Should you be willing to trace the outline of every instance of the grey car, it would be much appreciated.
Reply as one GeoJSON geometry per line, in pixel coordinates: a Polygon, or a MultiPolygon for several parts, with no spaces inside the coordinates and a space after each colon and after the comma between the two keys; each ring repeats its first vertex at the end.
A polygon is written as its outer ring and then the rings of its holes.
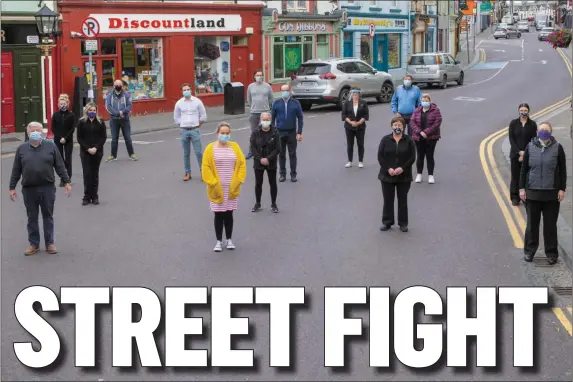
{"type": "Polygon", "coordinates": [[[547,41],[548,37],[556,30],[552,27],[543,27],[539,33],[538,34],[538,40],[541,41],[547,41]]]}
{"type": "Polygon", "coordinates": [[[529,32],[530,30],[530,23],[527,21],[519,21],[517,25],[517,30],[520,32],[529,32]]]}
{"type": "Polygon", "coordinates": [[[327,60],[315,59],[304,62],[292,78],[291,86],[293,98],[298,99],[304,110],[309,110],[313,105],[322,104],[335,104],[340,107],[350,98],[350,90],[352,86],[359,86],[364,98],[374,97],[379,103],[390,103],[394,92],[394,84],[392,78],[388,73],[376,70],[365,62],[355,58],[334,58],[327,60]]]}
{"type": "Polygon", "coordinates": [[[496,40],[500,38],[510,39],[511,37],[521,38],[521,34],[518,30],[513,27],[509,27],[503,28],[498,27],[495,31],[493,36],[496,40]]]}
{"type": "Polygon", "coordinates": [[[459,85],[463,85],[464,79],[464,73],[460,65],[460,62],[455,60],[451,55],[444,53],[418,53],[411,56],[407,68],[407,72],[412,78],[412,82],[416,84],[427,84],[429,85],[438,84],[445,89],[449,81],[456,81],[459,85]]]}

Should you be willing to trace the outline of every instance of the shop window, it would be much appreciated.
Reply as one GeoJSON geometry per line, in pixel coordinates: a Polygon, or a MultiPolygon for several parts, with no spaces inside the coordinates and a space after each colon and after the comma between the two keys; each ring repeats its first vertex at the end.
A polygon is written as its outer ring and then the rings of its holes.
{"type": "Polygon", "coordinates": [[[138,100],[160,98],[164,98],[164,83],[162,39],[121,39],[122,71],[122,79],[127,82],[133,100],[138,100]]]}
{"type": "Polygon", "coordinates": [[[330,52],[329,35],[323,35],[325,34],[321,35],[317,35],[317,58],[323,59],[325,60],[330,58],[330,52]]]}
{"type": "Polygon", "coordinates": [[[371,38],[367,35],[361,35],[360,54],[360,56],[362,60],[367,62],[371,62],[371,54],[370,56],[371,48],[371,38]]]}
{"type": "Polygon", "coordinates": [[[290,77],[297,72],[301,64],[313,58],[314,46],[313,36],[283,36],[279,37],[275,37],[273,41],[273,80],[282,80],[290,77]]]}
{"type": "Polygon", "coordinates": [[[308,11],[308,0],[287,0],[286,2],[286,6],[287,10],[292,11],[308,11]]]}
{"type": "Polygon", "coordinates": [[[401,67],[401,34],[388,34],[388,69],[394,69],[401,67]]]}
{"type": "Polygon", "coordinates": [[[233,36],[233,40],[232,42],[234,46],[240,45],[245,46],[243,45],[248,45],[248,38],[245,36],[233,36]]]}
{"type": "Polygon", "coordinates": [[[230,82],[230,75],[231,71],[230,64],[230,44],[231,42],[229,37],[223,37],[214,36],[210,37],[196,37],[194,45],[195,46],[194,55],[195,79],[195,95],[202,94],[222,93],[226,83],[230,82]]]}
{"type": "Polygon", "coordinates": [[[116,55],[117,53],[117,44],[116,39],[101,39],[100,41],[99,39],[100,49],[100,54],[103,55],[116,55]]]}

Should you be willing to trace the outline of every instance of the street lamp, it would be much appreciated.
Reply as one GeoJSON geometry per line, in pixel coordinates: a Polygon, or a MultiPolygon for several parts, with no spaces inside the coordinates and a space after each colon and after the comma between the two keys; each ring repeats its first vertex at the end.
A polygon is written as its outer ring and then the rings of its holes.
{"type": "Polygon", "coordinates": [[[58,30],[59,14],[53,11],[45,5],[35,14],[36,25],[42,42],[37,47],[41,49],[45,56],[50,56],[51,52],[51,49],[55,47],[54,41],[54,37],[61,35],[61,31],[58,30]]]}

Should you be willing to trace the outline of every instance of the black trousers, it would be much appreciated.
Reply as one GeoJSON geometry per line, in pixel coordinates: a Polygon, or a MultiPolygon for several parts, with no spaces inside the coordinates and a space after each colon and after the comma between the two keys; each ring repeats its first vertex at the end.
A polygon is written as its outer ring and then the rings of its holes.
{"type": "Polygon", "coordinates": [[[27,213],[27,227],[29,244],[35,246],[40,246],[40,240],[39,217],[40,210],[42,214],[45,246],[47,246],[55,243],[54,228],[54,222],[53,215],[56,196],[56,189],[53,183],[49,185],[33,187],[22,187],[22,194],[27,213]]]}
{"type": "Polygon", "coordinates": [[[72,159],[73,147],[74,143],[73,140],[68,141],[64,144],[60,144],[59,139],[55,139],[54,142],[59,151],[61,156],[64,161],[65,165],[68,175],[71,180],[72,174],[72,159]]]}
{"type": "Polygon", "coordinates": [[[426,159],[428,171],[428,175],[433,175],[434,173],[435,162],[434,157],[435,148],[438,140],[428,140],[421,138],[420,140],[415,142],[417,150],[417,159],[416,164],[417,170],[417,174],[422,174],[424,167],[424,159],[426,159]]]}
{"type": "Polygon", "coordinates": [[[297,158],[296,151],[297,147],[296,132],[291,132],[291,133],[280,135],[280,152],[279,156],[280,176],[286,176],[286,152],[288,148],[289,161],[290,165],[290,172],[291,176],[297,176],[297,158]]]}
{"type": "Polygon", "coordinates": [[[391,226],[395,224],[394,206],[396,197],[397,195],[398,211],[398,225],[401,227],[408,226],[408,211],[407,196],[412,182],[391,183],[387,182],[381,182],[382,187],[383,201],[384,199],[383,205],[382,224],[384,225],[391,226]]]}
{"type": "Polygon", "coordinates": [[[226,211],[222,212],[214,212],[214,220],[215,232],[217,241],[222,241],[223,233],[223,229],[225,230],[226,236],[227,241],[232,238],[233,225],[234,221],[233,215],[233,211],[226,211]]]}
{"type": "Polygon", "coordinates": [[[273,205],[277,203],[276,202],[278,192],[277,181],[277,171],[269,169],[254,169],[255,177],[255,195],[257,204],[261,204],[262,189],[264,178],[264,173],[266,170],[267,174],[269,183],[271,198],[271,202],[273,205]]]}
{"type": "Polygon", "coordinates": [[[520,201],[519,192],[519,182],[522,163],[518,159],[518,157],[514,158],[511,158],[510,163],[511,170],[510,191],[510,197],[512,201],[520,201]]]}
{"type": "Polygon", "coordinates": [[[363,162],[364,156],[364,148],[365,132],[365,128],[359,128],[355,130],[353,129],[345,129],[347,142],[347,149],[348,161],[351,162],[353,161],[354,144],[355,138],[358,148],[358,158],[359,162],[363,162]]]}
{"type": "Polygon", "coordinates": [[[80,156],[83,171],[84,193],[84,200],[91,201],[99,199],[98,193],[99,185],[99,172],[100,166],[103,156],[103,152],[97,152],[94,156],[87,153],[82,153],[80,156]]]}
{"type": "Polygon", "coordinates": [[[539,234],[541,215],[543,215],[543,230],[545,253],[548,258],[558,258],[558,237],[557,222],[559,214],[560,202],[556,200],[548,201],[540,201],[527,199],[526,203],[527,217],[527,225],[525,233],[524,246],[524,254],[534,256],[538,249],[539,245],[539,234]]]}
{"type": "Polygon", "coordinates": [[[407,130],[407,134],[411,136],[410,125],[410,121],[412,114],[403,114],[402,113],[401,118],[405,120],[406,126],[403,127],[407,130]]]}

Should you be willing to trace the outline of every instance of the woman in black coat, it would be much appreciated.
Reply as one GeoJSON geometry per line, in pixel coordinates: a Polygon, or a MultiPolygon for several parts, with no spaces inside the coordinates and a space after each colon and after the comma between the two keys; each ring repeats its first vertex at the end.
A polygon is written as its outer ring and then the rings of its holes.
{"type": "Polygon", "coordinates": [[[107,132],[105,123],[97,117],[97,105],[94,103],[88,103],[84,110],[85,116],[79,120],[77,130],[77,139],[80,146],[80,157],[83,169],[84,189],[84,195],[82,205],[86,205],[90,203],[97,205],[99,204],[99,197],[98,193],[99,183],[99,169],[103,157],[104,145],[107,139],[107,132]]]}
{"type": "Polygon", "coordinates": [[[550,123],[544,122],[539,125],[537,137],[532,140],[524,151],[519,182],[519,192],[521,200],[525,202],[527,211],[527,223],[524,241],[524,258],[525,262],[531,262],[536,253],[539,246],[539,231],[541,218],[543,214],[543,230],[545,253],[550,265],[556,264],[558,256],[558,238],[557,223],[559,215],[560,202],[564,200],[567,180],[566,159],[564,149],[555,139],[552,135],[552,127],[550,123]]]}
{"type": "Polygon", "coordinates": [[[380,170],[378,178],[381,182],[384,202],[381,231],[387,231],[395,222],[394,209],[395,197],[397,193],[398,207],[398,224],[402,232],[408,232],[408,214],[407,197],[412,181],[412,166],[415,162],[416,158],[416,147],[414,142],[409,135],[404,134],[405,122],[401,117],[396,117],[391,120],[392,133],[383,137],[380,143],[378,151],[378,159],[380,166],[380,170]]]}
{"type": "Polygon", "coordinates": [[[366,123],[369,119],[369,110],[366,101],[362,100],[360,97],[361,92],[359,87],[353,87],[351,90],[351,99],[343,104],[341,114],[346,134],[348,162],[345,167],[348,168],[352,167],[353,158],[354,140],[356,139],[358,150],[358,167],[363,169],[364,150],[364,146],[366,123]]]}
{"type": "MultiPolygon", "coordinates": [[[[72,177],[72,156],[74,143],[73,139],[73,135],[76,123],[76,118],[73,112],[69,111],[69,99],[67,95],[63,94],[59,96],[58,104],[59,110],[53,113],[51,124],[54,137],[54,142],[60,153],[65,164],[66,169],[70,178],[72,177]]],[[[60,182],[60,187],[64,186],[63,182],[60,182]]]]}
{"type": "Polygon", "coordinates": [[[523,103],[518,106],[519,117],[511,121],[509,125],[508,134],[510,145],[510,160],[511,168],[510,197],[513,205],[518,206],[520,202],[519,191],[519,183],[522,164],[524,152],[529,143],[537,135],[537,123],[529,118],[530,108],[527,103],[523,103]]]}
{"type": "Polygon", "coordinates": [[[274,214],[279,212],[276,202],[278,190],[277,183],[277,157],[280,151],[280,139],[277,131],[271,124],[271,113],[262,113],[260,117],[260,123],[259,128],[252,133],[250,140],[250,151],[254,157],[253,165],[255,176],[255,190],[256,202],[251,212],[257,212],[261,210],[261,204],[262,188],[264,177],[264,173],[266,170],[269,182],[271,197],[271,210],[274,214]]]}

